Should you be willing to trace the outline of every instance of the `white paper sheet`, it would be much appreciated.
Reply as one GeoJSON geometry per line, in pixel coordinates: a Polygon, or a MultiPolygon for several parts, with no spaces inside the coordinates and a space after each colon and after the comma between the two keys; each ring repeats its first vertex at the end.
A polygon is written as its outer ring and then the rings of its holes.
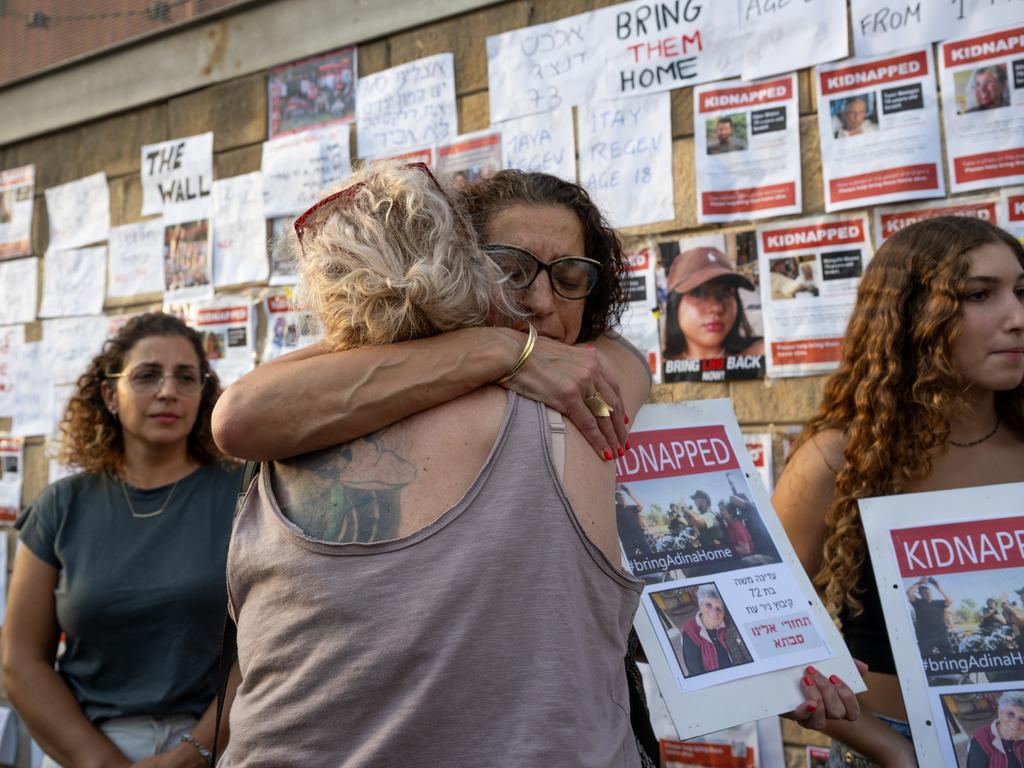
{"type": "Polygon", "coordinates": [[[875,243],[879,246],[893,234],[915,222],[944,215],[972,217],[1005,227],[1005,220],[997,214],[998,203],[995,195],[982,196],[960,197],[937,201],[933,201],[896,206],[882,206],[873,209],[875,243]]]}
{"type": "Polygon", "coordinates": [[[349,148],[349,125],[343,124],[283,136],[264,143],[261,166],[263,178],[263,215],[268,218],[301,213],[328,193],[331,187],[344,180],[352,172],[349,148]]]}
{"type": "Polygon", "coordinates": [[[1024,57],[1024,25],[942,43],[939,48],[942,100],[950,189],[952,193],[992,187],[1024,183],[1024,57]]]}
{"type": "Polygon", "coordinates": [[[502,136],[499,130],[484,130],[456,137],[452,142],[439,145],[436,149],[436,167],[438,172],[450,176],[452,185],[459,190],[474,182],[488,178],[503,169],[502,148],[502,136]]]}
{"type": "Polygon", "coordinates": [[[862,273],[873,253],[870,243],[868,221],[864,215],[850,214],[765,224],[756,227],[761,279],[762,308],[767,356],[767,376],[772,377],[814,375],[834,370],[838,365],[847,322],[854,305],[862,273]]]}
{"type": "Polygon", "coordinates": [[[741,4],[741,28],[744,33],[742,78],[749,80],[804,68],[846,57],[849,53],[846,0],[744,0],[741,4]]]}
{"type": "Polygon", "coordinates": [[[6,325],[33,321],[36,316],[38,284],[39,257],[26,258],[0,262],[0,325],[6,325]]]}
{"type": "Polygon", "coordinates": [[[14,389],[17,383],[16,372],[17,361],[20,356],[20,350],[24,342],[24,326],[20,325],[0,326],[0,417],[9,417],[13,415],[14,402],[13,397],[14,389]]]}
{"type": "Polygon", "coordinates": [[[65,250],[100,242],[107,239],[110,227],[109,190],[105,173],[101,172],[45,190],[49,228],[48,250],[65,250]]]}
{"type": "Polygon", "coordinates": [[[563,108],[552,112],[509,120],[496,126],[501,132],[503,143],[504,168],[547,173],[573,183],[577,181],[576,168],[576,152],[572,113],[571,109],[563,108]]]}
{"type": "Polygon", "coordinates": [[[772,494],[774,483],[772,445],[772,433],[761,433],[743,432],[745,446],[753,464],[758,471],[760,477],[768,494],[772,494]]]}
{"type": "Polygon", "coordinates": [[[51,431],[54,419],[52,413],[53,405],[52,398],[53,380],[46,360],[45,351],[41,342],[26,342],[22,347],[15,366],[16,384],[13,395],[13,422],[11,434],[17,436],[45,435],[51,431]]]}
{"type": "Polygon", "coordinates": [[[212,234],[209,220],[197,220],[166,225],[164,229],[163,257],[164,281],[164,303],[172,303],[212,298],[214,291],[212,269],[212,234]]]}
{"type": "Polygon", "coordinates": [[[266,336],[261,358],[261,362],[267,362],[316,342],[322,337],[318,322],[311,313],[296,309],[285,291],[276,291],[267,295],[264,304],[264,309],[266,320],[266,336]]]}
{"type": "Polygon", "coordinates": [[[1003,190],[1000,196],[1000,211],[998,219],[1000,226],[1024,242],[1024,188],[1008,188],[1003,190]]]}
{"type": "Polygon", "coordinates": [[[990,0],[916,0],[909,2],[886,0],[851,0],[854,48],[857,56],[872,56],[924,45],[937,41],[968,35],[997,27],[1024,22],[1024,4],[1017,2],[994,2],[990,0]]]}
{"type": "Polygon", "coordinates": [[[94,356],[100,353],[104,342],[108,337],[110,325],[109,320],[105,314],[44,320],[42,341],[45,357],[56,385],[73,384],[84,371],[94,356]]]}
{"type": "Polygon", "coordinates": [[[653,383],[661,383],[662,379],[661,341],[660,336],[658,318],[651,308],[631,304],[622,314],[619,325],[615,329],[634,346],[647,362],[653,383]]]}
{"type": "Polygon", "coordinates": [[[261,171],[216,181],[213,185],[214,208],[213,221],[214,236],[213,253],[214,286],[234,285],[253,282],[265,282],[269,275],[269,264],[266,251],[266,221],[263,216],[263,179],[261,171]]]}
{"type": "Polygon", "coordinates": [[[43,294],[39,312],[39,317],[61,317],[79,315],[94,315],[102,312],[106,282],[107,250],[105,246],[63,251],[49,251],[43,261],[43,294]]]}
{"type": "Polygon", "coordinates": [[[874,204],[944,196],[945,191],[941,152],[937,99],[931,47],[868,60],[850,60],[818,67],[815,73],[826,211],[834,211],[874,204]]]}
{"type": "Polygon", "coordinates": [[[670,100],[668,93],[658,93],[647,96],[594,103],[579,109],[580,180],[613,227],[625,227],[675,219],[672,159],[670,100]]]}
{"type": "Polygon", "coordinates": [[[174,212],[174,216],[177,221],[210,217],[212,204],[213,162],[213,132],[141,146],[141,179],[143,190],[143,205],[142,212],[144,216],[174,212]]]}
{"type": "Polygon", "coordinates": [[[651,3],[646,0],[633,1],[596,10],[594,49],[605,51],[597,94],[606,98],[637,96],[646,93],[658,92],[741,75],[745,37],[739,25],[739,2],[703,2],[651,3]]]}
{"type": "Polygon", "coordinates": [[[358,83],[357,112],[358,155],[365,160],[389,156],[448,141],[458,134],[454,76],[454,57],[452,53],[442,53],[420,59],[360,78],[358,83]]]}
{"type": "Polygon", "coordinates": [[[298,282],[297,267],[294,248],[295,236],[293,227],[294,217],[286,216],[270,220],[270,238],[268,243],[270,264],[271,264],[269,282],[270,286],[293,285],[298,282]]]}
{"type": "Polygon", "coordinates": [[[518,117],[561,109],[588,103],[593,97],[603,64],[603,49],[597,45],[596,12],[589,12],[487,37],[490,114],[492,125],[518,117]]]}
{"type": "Polygon", "coordinates": [[[694,130],[697,177],[697,216],[700,223],[755,219],[802,212],[799,117],[796,74],[748,84],[737,80],[698,86],[694,90],[694,130]]]}
{"type": "Polygon", "coordinates": [[[0,171],[0,259],[31,255],[31,234],[33,213],[35,170],[34,164],[0,171]]]}
{"type": "Polygon", "coordinates": [[[222,387],[228,386],[255,367],[255,308],[251,299],[240,296],[220,295],[211,300],[192,302],[174,313],[183,315],[188,325],[196,330],[202,338],[205,353],[213,369],[218,375],[222,387]]]}
{"type": "Polygon", "coordinates": [[[163,270],[163,249],[164,225],[160,218],[111,228],[108,245],[107,294],[111,299],[163,292],[164,287],[163,270]]]}
{"type": "MultiPolygon", "coordinates": [[[[20,512],[24,474],[24,440],[20,437],[0,437],[0,523],[14,523],[20,512]]],[[[0,608],[4,604],[6,580],[7,542],[6,535],[0,530],[0,608]]]]}

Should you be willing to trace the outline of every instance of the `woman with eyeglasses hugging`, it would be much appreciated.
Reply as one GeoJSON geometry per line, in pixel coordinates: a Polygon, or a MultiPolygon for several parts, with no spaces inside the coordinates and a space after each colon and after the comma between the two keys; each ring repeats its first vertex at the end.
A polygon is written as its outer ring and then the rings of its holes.
{"type": "Polygon", "coordinates": [[[80,378],[61,422],[61,459],[82,472],[49,485],[16,523],[22,543],[14,568],[2,641],[5,689],[33,737],[48,755],[43,766],[85,767],[128,766],[206,766],[213,737],[217,671],[226,596],[224,570],[239,469],[226,463],[212,440],[209,418],[220,389],[205,357],[199,334],[168,314],[150,313],[132,319],[109,341],[80,378]],[[58,660],[58,638],[63,632],[66,646],[58,660]]]}

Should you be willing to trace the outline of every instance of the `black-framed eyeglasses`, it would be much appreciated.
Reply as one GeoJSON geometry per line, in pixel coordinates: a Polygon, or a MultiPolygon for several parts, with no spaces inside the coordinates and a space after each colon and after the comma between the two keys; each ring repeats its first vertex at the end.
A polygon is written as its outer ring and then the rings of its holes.
{"type": "Polygon", "coordinates": [[[125,378],[130,388],[138,394],[151,395],[160,391],[166,380],[171,380],[177,393],[184,396],[192,396],[200,392],[211,374],[202,372],[197,368],[190,366],[180,367],[172,372],[165,373],[163,369],[157,366],[141,365],[120,373],[106,373],[105,378],[113,380],[120,378],[125,378]]]}
{"type": "Polygon", "coordinates": [[[542,269],[547,272],[552,289],[563,298],[571,300],[585,299],[595,288],[603,266],[600,262],[592,259],[568,256],[545,262],[529,251],[521,247],[505,244],[488,244],[481,247],[501,268],[507,276],[510,287],[516,290],[524,290],[530,286],[542,269]]]}

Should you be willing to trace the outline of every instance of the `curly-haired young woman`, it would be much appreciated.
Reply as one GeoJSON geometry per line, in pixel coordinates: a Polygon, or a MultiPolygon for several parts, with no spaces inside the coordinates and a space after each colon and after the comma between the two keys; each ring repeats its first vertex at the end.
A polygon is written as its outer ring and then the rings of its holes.
{"type": "Polygon", "coordinates": [[[83,471],[48,486],[17,522],[22,544],[14,569],[3,636],[4,685],[11,700],[48,757],[43,766],[204,766],[213,740],[214,719],[211,705],[218,688],[217,668],[226,595],[224,569],[239,471],[225,464],[211,437],[210,418],[219,390],[198,334],[170,315],[151,313],[132,318],[105,346],[79,379],[62,421],[61,459],[83,471]],[[67,647],[55,664],[60,633],[67,647]]]}
{"type": "Polygon", "coordinates": [[[988,223],[966,218],[942,217],[913,224],[884,242],[865,272],[848,327],[841,365],[827,385],[822,406],[801,435],[775,493],[774,504],[802,562],[822,592],[828,608],[839,621],[852,653],[869,664],[868,691],[861,696],[862,716],[856,723],[832,722],[826,730],[839,742],[833,747],[833,765],[916,766],[897,678],[856,504],[865,497],[1024,481],[1024,249],[1013,237],[988,223]]]}

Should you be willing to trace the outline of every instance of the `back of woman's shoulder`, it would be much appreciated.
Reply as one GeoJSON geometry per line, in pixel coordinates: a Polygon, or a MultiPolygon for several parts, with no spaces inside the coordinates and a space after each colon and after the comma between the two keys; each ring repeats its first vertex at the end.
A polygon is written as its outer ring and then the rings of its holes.
{"type": "Polygon", "coordinates": [[[848,440],[847,435],[842,431],[833,427],[816,432],[805,439],[794,453],[790,459],[790,463],[799,463],[807,467],[816,466],[828,471],[833,475],[838,474],[844,463],[844,453],[848,440]]]}

